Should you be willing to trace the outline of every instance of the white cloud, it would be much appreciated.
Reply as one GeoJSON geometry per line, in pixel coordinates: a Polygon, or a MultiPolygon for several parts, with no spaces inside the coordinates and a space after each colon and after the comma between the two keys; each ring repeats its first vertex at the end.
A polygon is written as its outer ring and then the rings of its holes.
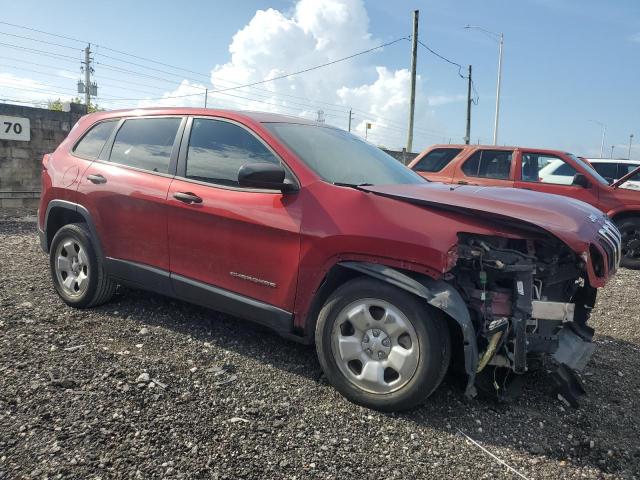
{"type": "Polygon", "coordinates": [[[50,100],[55,100],[59,98],[63,101],[68,101],[75,96],[71,94],[64,94],[45,84],[29,78],[21,77],[8,73],[0,73],[0,98],[8,100],[14,99],[23,100],[23,104],[28,100],[34,105],[41,106],[50,100]]]}
{"type": "Polygon", "coordinates": [[[79,74],[65,70],[59,70],[57,73],[58,76],[68,79],[75,80],[79,79],[79,74]]]}
{"type": "Polygon", "coordinates": [[[204,106],[204,102],[205,92],[207,87],[203,84],[191,82],[187,80],[183,80],[177,88],[173,91],[164,93],[161,100],[157,100],[156,97],[149,96],[150,99],[140,100],[138,106],[141,107],[164,106],[170,107],[175,106],[198,107],[204,106]]]}
{"type": "MultiPolygon", "coordinates": [[[[369,31],[369,18],[361,0],[299,0],[290,15],[274,9],[259,10],[248,23],[234,35],[229,46],[230,59],[227,63],[215,65],[212,69],[209,102],[210,107],[263,110],[315,118],[317,110],[322,109],[325,113],[327,123],[347,128],[349,107],[354,109],[354,130],[363,135],[365,122],[371,122],[374,126],[369,132],[371,141],[393,147],[400,147],[406,142],[406,127],[408,111],[409,73],[406,69],[392,71],[376,64],[376,54],[369,54],[323,68],[250,88],[218,93],[214,91],[243,84],[255,82],[325,63],[382,44],[385,40],[374,38],[369,31]]],[[[439,95],[428,98],[422,94],[422,79],[417,80],[416,125],[422,130],[415,135],[417,148],[444,139],[445,133],[434,137],[433,130],[443,130],[435,119],[433,108],[460,100],[458,95],[439,95]]],[[[140,107],[154,104],[173,105],[202,105],[202,96],[140,102],[140,107]]],[[[194,85],[184,80],[178,88],[163,95],[169,97],[194,93],[194,85]]],[[[404,51],[409,47],[407,42],[388,47],[404,51]]]]}

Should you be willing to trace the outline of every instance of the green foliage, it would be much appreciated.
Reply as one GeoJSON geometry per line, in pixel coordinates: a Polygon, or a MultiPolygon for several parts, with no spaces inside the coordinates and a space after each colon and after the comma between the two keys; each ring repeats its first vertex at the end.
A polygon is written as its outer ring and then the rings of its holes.
{"type": "Polygon", "coordinates": [[[63,111],[63,103],[59,98],[55,100],[48,100],[47,102],[49,111],[50,110],[59,111],[63,111]]]}
{"type": "MultiPolygon", "coordinates": [[[[54,100],[48,100],[47,102],[49,110],[59,111],[63,111],[64,104],[59,97],[58,99],[54,100]]],[[[103,111],[105,110],[96,104],[90,103],[88,109],[88,113],[91,113],[99,111],[103,111]]],[[[85,102],[81,98],[77,97],[70,99],[70,103],[82,104],[85,102]]]]}

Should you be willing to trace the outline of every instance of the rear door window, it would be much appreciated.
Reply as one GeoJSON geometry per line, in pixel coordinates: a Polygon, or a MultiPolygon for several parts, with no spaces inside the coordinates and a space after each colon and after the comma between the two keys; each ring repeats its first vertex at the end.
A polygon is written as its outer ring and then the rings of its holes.
{"type": "Polygon", "coordinates": [[[425,155],[413,168],[415,171],[424,172],[439,172],[451,162],[463,149],[458,148],[436,148],[425,155]]]}
{"type": "Polygon", "coordinates": [[[161,118],[150,118],[128,119],[117,132],[111,152],[109,161],[115,163],[160,173],[168,173],[170,159],[177,132],[182,120],[180,117],[163,117],[161,118]]]}
{"type": "Polygon", "coordinates": [[[92,127],[73,148],[73,153],[80,157],[94,160],[99,158],[101,152],[106,142],[111,135],[119,120],[118,118],[113,120],[105,121],[97,124],[92,127]]]}
{"type": "Polygon", "coordinates": [[[478,150],[465,162],[462,168],[463,173],[467,176],[495,179],[509,179],[512,159],[512,151],[498,150],[478,150]]]}
{"type": "Polygon", "coordinates": [[[562,159],[556,156],[546,154],[530,153],[523,153],[522,158],[521,177],[524,182],[536,182],[563,185],[571,185],[577,172],[574,167],[569,164],[562,159]]]}

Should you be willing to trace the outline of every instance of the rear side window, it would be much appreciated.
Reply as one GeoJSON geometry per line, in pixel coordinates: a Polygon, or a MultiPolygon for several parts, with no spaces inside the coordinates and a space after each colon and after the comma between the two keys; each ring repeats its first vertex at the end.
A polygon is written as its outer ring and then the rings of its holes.
{"type": "Polygon", "coordinates": [[[572,185],[575,176],[577,172],[575,168],[560,158],[555,156],[541,153],[523,153],[522,160],[521,177],[524,182],[535,182],[560,185],[572,185]]]}
{"type": "Polygon", "coordinates": [[[424,156],[413,168],[415,171],[424,172],[439,172],[453,160],[462,150],[458,148],[438,148],[431,151],[424,156]]]}
{"type": "MultiPolygon", "coordinates": [[[[620,169],[619,178],[630,173],[640,167],[640,164],[620,164],[620,169]]],[[[634,180],[638,180],[640,177],[640,172],[630,179],[634,180]]]]}
{"type": "Polygon", "coordinates": [[[73,148],[73,153],[81,157],[89,159],[97,159],[99,156],[106,142],[112,133],[119,120],[112,120],[110,121],[105,121],[97,124],[92,127],[73,148]]]}
{"type": "Polygon", "coordinates": [[[475,177],[479,177],[497,179],[509,179],[512,159],[512,152],[500,150],[478,150],[466,161],[462,168],[463,173],[468,176],[475,177]]]}
{"type": "Polygon", "coordinates": [[[618,170],[618,164],[614,163],[593,163],[592,165],[595,170],[603,177],[608,181],[611,182],[620,177],[618,170]]]}
{"type": "Polygon", "coordinates": [[[231,186],[238,186],[238,172],[241,166],[246,163],[266,162],[280,164],[280,160],[252,134],[243,128],[230,122],[210,119],[201,119],[195,118],[191,130],[186,163],[186,177],[195,180],[231,186]]]}
{"type": "Polygon", "coordinates": [[[182,119],[178,117],[170,118],[153,118],[131,119],[126,120],[116,135],[109,160],[115,163],[161,173],[168,173],[168,167],[176,135],[182,119]]]}

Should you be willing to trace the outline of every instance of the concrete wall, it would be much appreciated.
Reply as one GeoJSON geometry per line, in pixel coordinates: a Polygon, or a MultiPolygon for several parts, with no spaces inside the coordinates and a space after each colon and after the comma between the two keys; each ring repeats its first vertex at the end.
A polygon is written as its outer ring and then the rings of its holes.
{"type": "Polygon", "coordinates": [[[40,179],[41,161],[44,154],[52,152],[61,143],[77,120],[85,113],[85,105],[71,104],[68,112],[53,111],[46,109],[6,104],[0,104],[0,116],[24,117],[30,119],[30,141],[0,140],[0,207],[10,208],[29,207],[37,206],[40,192],[40,179]]]}

